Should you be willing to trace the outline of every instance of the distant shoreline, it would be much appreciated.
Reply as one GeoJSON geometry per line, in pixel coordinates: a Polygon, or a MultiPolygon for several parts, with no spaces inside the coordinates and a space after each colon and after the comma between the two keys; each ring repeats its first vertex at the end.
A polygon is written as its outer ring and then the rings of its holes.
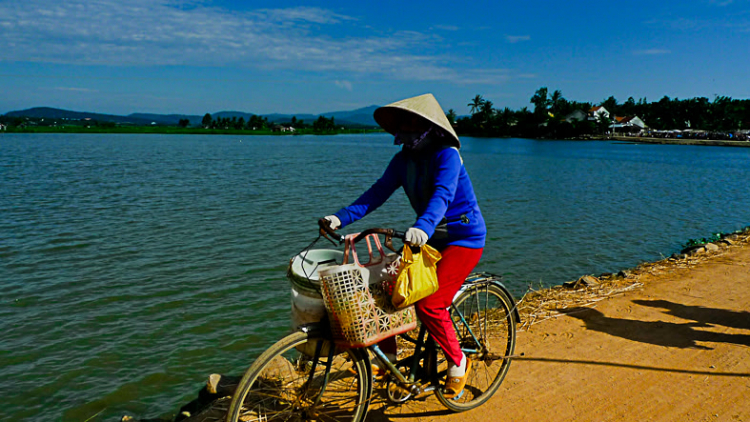
{"type": "MultiPolygon", "coordinates": [[[[265,130],[206,129],[200,128],[179,128],[167,126],[142,126],[109,128],[101,127],[73,127],[69,126],[56,128],[44,127],[27,128],[20,130],[10,130],[0,131],[0,134],[7,133],[32,134],[48,133],[105,134],[152,134],[193,135],[199,134],[208,135],[248,135],[252,136],[259,135],[287,136],[302,135],[328,135],[347,134],[384,133],[383,129],[347,129],[324,132],[318,132],[303,130],[294,133],[265,130]]],[[[582,138],[569,138],[560,140],[612,141],[635,143],[673,145],[720,146],[743,147],[750,147],[750,141],[707,140],[672,138],[663,138],[619,136],[593,136],[582,138]]],[[[546,138],[529,138],[527,139],[550,140],[546,138]]],[[[475,135],[462,135],[472,137],[478,137],[475,135]]]]}
{"type": "Polygon", "coordinates": [[[64,127],[38,127],[0,131],[0,134],[5,133],[30,134],[64,133],[87,134],[157,134],[180,135],[247,135],[251,136],[260,135],[284,136],[305,135],[325,135],[348,134],[358,134],[382,132],[382,129],[340,129],[332,131],[317,132],[303,129],[293,132],[286,131],[256,130],[218,129],[188,128],[181,128],[170,126],[143,126],[121,127],[83,127],[68,126],[64,127]]]}
{"type": "Polygon", "coordinates": [[[717,140],[703,140],[691,139],[669,138],[632,137],[622,136],[615,136],[608,139],[613,140],[637,143],[660,144],[685,145],[716,146],[750,147],[750,141],[739,141],[717,140]]]}

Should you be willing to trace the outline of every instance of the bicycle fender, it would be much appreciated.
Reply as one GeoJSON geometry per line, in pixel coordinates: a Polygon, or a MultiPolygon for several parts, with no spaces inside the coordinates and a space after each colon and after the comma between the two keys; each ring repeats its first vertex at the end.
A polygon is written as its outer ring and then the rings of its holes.
{"type": "Polygon", "coordinates": [[[465,291],[472,287],[489,284],[493,284],[498,287],[507,295],[511,302],[512,309],[517,323],[520,322],[520,314],[517,308],[517,301],[513,295],[504,285],[500,280],[503,277],[487,273],[480,273],[478,274],[471,274],[453,298],[453,302],[465,291]]]}

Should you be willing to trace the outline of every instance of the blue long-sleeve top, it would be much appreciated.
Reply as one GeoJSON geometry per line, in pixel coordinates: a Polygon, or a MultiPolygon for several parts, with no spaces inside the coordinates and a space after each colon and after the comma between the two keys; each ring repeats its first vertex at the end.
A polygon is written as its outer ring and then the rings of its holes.
{"type": "Polygon", "coordinates": [[[399,187],[403,187],[418,218],[412,226],[423,230],[430,238],[429,243],[439,249],[452,245],[474,248],[484,248],[486,233],[486,227],[470,180],[457,149],[447,147],[438,149],[424,155],[416,155],[401,151],[394,156],[380,179],[350,205],[338,211],[335,215],[340,219],[342,227],[360,219],[382,205],[399,187]],[[447,222],[447,236],[444,230],[436,229],[441,222],[447,222]]]}

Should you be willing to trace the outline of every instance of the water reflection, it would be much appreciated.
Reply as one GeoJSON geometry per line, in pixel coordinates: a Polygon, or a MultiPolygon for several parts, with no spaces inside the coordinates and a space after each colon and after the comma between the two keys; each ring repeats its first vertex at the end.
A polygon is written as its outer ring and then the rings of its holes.
{"type": "MultiPolygon", "coordinates": [[[[210,372],[237,373],[245,368],[252,357],[287,330],[289,301],[285,270],[288,259],[314,239],[316,219],[348,204],[378,178],[396,149],[386,135],[265,137],[100,135],[5,135],[0,138],[0,328],[3,332],[3,359],[0,365],[0,388],[5,392],[2,419],[84,420],[100,409],[83,402],[106,406],[103,418],[132,413],[148,416],[178,408],[182,398],[210,372]]],[[[585,274],[615,271],[672,254],[687,240],[748,225],[750,149],[531,140],[464,138],[462,151],[490,232],[480,269],[502,274],[516,294],[522,294],[528,283],[558,284],[585,274]]],[[[350,227],[353,232],[374,225],[408,228],[415,220],[404,194],[398,192],[388,203],[365,220],[350,227]]]]}

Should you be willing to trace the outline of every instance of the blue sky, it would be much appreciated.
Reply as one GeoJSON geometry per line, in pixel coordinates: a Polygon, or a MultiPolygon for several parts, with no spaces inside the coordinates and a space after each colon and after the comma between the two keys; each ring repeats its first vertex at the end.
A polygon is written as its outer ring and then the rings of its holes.
{"type": "Polygon", "coordinates": [[[195,114],[231,110],[259,113],[322,113],[383,104],[432,91],[443,107],[467,115],[469,101],[479,93],[498,108],[531,106],[528,99],[541,86],[560,91],[569,100],[600,102],[612,94],[622,103],[630,96],[656,101],[665,95],[680,98],[727,96],[750,99],[750,0],[642,1],[621,2],[587,1],[461,2],[384,0],[375,2],[327,1],[292,2],[159,0],[0,0],[0,113],[36,106],[119,114],[138,112],[195,114]]]}

